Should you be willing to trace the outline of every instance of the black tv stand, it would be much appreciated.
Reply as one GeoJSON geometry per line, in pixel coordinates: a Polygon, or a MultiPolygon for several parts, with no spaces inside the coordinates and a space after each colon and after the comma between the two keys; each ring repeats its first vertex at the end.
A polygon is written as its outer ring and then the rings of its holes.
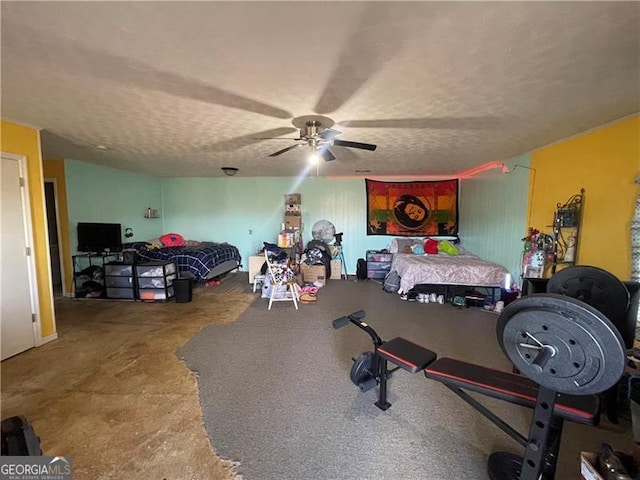
{"type": "Polygon", "coordinates": [[[105,283],[105,264],[111,261],[116,261],[121,257],[121,252],[104,252],[100,253],[90,252],[83,252],[72,256],[73,261],[74,287],[74,298],[105,298],[106,294],[105,283]]]}
{"type": "Polygon", "coordinates": [[[116,255],[120,255],[123,253],[120,251],[105,251],[101,252],[84,252],[76,254],[76,256],[80,257],[82,256],[87,257],[92,256],[90,257],[111,256],[116,255]]]}

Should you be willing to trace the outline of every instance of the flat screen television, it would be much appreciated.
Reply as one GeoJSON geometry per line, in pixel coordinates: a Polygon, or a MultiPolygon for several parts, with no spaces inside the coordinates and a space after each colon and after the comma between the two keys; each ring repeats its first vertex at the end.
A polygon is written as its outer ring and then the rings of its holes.
{"type": "Polygon", "coordinates": [[[122,249],[121,224],[109,223],[99,223],[79,222],[77,225],[78,251],[85,252],[92,252],[101,253],[106,251],[113,252],[120,252],[122,249]]]}

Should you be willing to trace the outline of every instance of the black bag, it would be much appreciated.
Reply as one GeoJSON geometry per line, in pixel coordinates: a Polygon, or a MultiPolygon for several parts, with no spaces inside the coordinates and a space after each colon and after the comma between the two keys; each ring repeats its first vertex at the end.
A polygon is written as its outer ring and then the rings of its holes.
{"type": "Polygon", "coordinates": [[[367,263],[365,259],[361,258],[360,257],[357,261],[356,276],[358,280],[365,280],[368,278],[367,273],[367,263]]]}
{"type": "Polygon", "coordinates": [[[400,287],[400,283],[401,279],[400,275],[394,270],[388,273],[385,277],[383,285],[383,290],[388,293],[397,293],[400,287]]]}
{"type": "Polygon", "coordinates": [[[42,452],[40,444],[40,439],[24,416],[16,416],[1,420],[1,456],[41,456],[42,452]]]}

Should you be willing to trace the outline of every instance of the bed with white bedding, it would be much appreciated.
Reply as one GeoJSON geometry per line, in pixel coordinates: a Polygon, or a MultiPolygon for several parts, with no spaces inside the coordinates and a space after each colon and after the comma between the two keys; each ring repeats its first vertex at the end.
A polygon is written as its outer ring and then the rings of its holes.
{"type": "Polygon", "coordinates": [[[444,253],[419,255],[403,253],[394,254],[390,271],[395,271],[401,276],[400,288],[401,292],[407,293],[416,285],[426,284],[437,285],[466,286],[499,287],[504,284],[508,270],[500,265],[486,261],[468,252],[461,253],[455,257],[444,253]]]}

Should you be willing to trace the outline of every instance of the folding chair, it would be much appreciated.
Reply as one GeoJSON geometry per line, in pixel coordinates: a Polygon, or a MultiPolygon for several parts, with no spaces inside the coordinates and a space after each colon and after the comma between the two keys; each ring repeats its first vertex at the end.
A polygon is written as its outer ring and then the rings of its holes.
{"type": "Polygon", "coordinates": [[[273,302],[282,301],[292,301],[296,309],[298,309],[299,292],[295,277],[289,268],[287,263],[274,263],[270,260],[268,250],[265,249],[265,257],[267,265],[267,270],[271,279],[271,290],[268,309],[270,310],[273,302]]]}

